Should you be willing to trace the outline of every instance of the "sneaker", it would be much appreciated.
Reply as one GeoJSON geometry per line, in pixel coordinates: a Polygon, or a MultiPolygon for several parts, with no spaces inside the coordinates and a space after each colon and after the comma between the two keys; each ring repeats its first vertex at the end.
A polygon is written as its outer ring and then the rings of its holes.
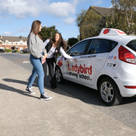
{"type": "Polygon", "coordinates": [[[30,87],[27,87],[26,90],[29,94],[33,94],[34,96],[35,93],[32,89],[32,87],[28,88],[30,87]]]}
{"type": "Polygon", "coordinates": [[[52,99],[52,97],[44,95],[41,94],[40,99],[43,100],[47,101],[52,99]]]}

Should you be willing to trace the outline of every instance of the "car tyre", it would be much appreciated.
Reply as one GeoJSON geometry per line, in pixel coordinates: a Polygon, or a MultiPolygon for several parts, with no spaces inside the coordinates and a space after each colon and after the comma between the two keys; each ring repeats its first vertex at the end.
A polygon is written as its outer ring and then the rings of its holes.
{"type": "Polygon", "coordinates": [[[57,83],[62,83],[63,82],[63,78],[62,73],[59,67],[56,67],[55,72],[56,79],[57,83]]]}
{"type": "Polygon", "coordinates": [[[122,96],[120,94],[118,87],[114,81],[110,78],[108,77],[104,77],[106,78],[101,79],[98,85],[99,95],[101,100],[105,105],[110,106],[116,105],[120,104],[122,100],[122,96]]]}

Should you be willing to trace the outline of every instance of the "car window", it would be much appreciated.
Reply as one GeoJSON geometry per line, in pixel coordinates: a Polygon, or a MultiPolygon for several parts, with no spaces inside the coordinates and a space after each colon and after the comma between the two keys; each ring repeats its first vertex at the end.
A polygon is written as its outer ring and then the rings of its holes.
{"type": "Polygon", "coordinates": [[[136,51],[136,40],[134,40],[130,41],[127,45],[127,47],[131,48],[132,50],[136,51]]]}
{"type": "Polygon", "coordinates": [[[70,49],[67,53],[72,56],[75,56],[84,55],[86,51],[87,47],[89,43],[89,40],[86,40],[82,41],[78,43],[70,49]]]}
{"type": "Polygon", "coordinates": [[[111,40],[103,39],[95,39],[91,40],[87,53],[90,54],[100,53],[104,53],[109,52],[113,50],[117,44],[117,42],[111,40]]]}

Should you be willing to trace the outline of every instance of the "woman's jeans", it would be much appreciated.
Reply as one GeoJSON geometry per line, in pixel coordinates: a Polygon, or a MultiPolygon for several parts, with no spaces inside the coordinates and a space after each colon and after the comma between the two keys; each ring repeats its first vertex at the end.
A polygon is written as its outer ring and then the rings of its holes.
{"type": "Polygon", "coordinates": [[[30,61],[33,66],[33,68],[31,76],[29,78],[28,83],[28,87],[32,87],[33,84],[35,80],[37,75],[38,75],[38,86],[41,94],[44,94],[44,72],[43,67],[41,61],[41,59],[39,58],[35,58],[34,56],[30,55],[30,61]]]}

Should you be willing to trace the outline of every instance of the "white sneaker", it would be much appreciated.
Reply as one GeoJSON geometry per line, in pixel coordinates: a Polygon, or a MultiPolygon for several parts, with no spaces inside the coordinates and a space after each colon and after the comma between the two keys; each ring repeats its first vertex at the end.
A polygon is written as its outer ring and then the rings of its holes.
{"type": "Polygon", "coordinates": [[[32,87],[28,88],[27,86],[26,91],[30,94],[34,94],[32,95],[36,94],[32,89],[32,87]]]}

